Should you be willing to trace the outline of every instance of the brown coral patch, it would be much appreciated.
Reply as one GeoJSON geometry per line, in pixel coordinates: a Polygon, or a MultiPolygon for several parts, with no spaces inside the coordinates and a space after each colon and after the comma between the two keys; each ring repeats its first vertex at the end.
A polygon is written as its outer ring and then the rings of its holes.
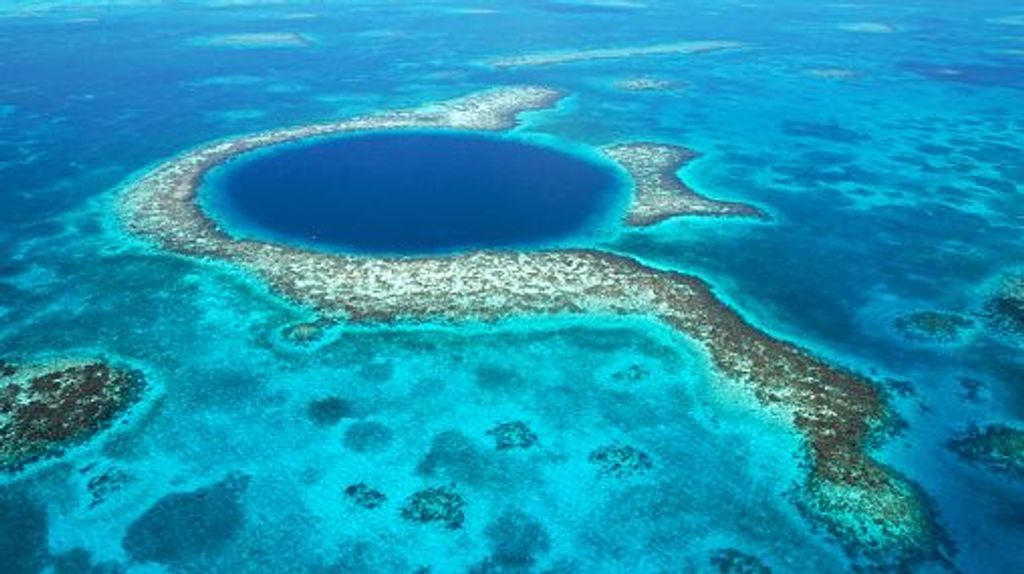
{"type": "Polygon", "coordinates": [[[141,397],[145,384],[141,374],[136,371],[118,369],[101,362],[59,364],[47,367],[19,367],[17,375],[9,377],[0,391],[0,470],[15,470],[32,461],[59,453],[65,448],[85,441],[112,423],[141,397]]]}

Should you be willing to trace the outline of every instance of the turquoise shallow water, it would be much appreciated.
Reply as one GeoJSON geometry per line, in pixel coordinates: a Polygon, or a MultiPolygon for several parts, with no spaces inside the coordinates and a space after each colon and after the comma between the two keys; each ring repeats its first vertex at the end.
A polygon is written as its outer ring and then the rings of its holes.
{"type": "Polygon", "coordinates": [[[791,495],[803,475],[800,438],[711,371],[706,358],[686,341],[652,323],[599,317],[446,327],[333,328],[314,345],[294,345],[281,333],[312,317],[233,269],[159,253],[124,235],[111,216],[117,186],[139,169],[203,142],[251,131],[412,106],[498,85],[536,82],[572,94],[557,110],[527,115],[515,135],[595,146],[640,139],[676,143],[703,154],[680,175],[711,197],[750,202],[772,214],[771,222],[679,219],[649,229],[602,232],[587,240],[654,265],[698,274],[755,326],[865,374],[886,388],[907,428],[879,447],[879,458],[921,486],[953,548],[951,564],[914,565],[919,571],[1010,572],[1024,568],[1018,548],[1024,532],[1024,487],[1019,478],[965,462],[945,446],[970,424],[1021,423],[1024,413],[1022,338],[991,328],[984,300],[1003,275],[1021,270],[1024,170],[1022,9],[999,2],[814,3],[793,1],[741,6],[716,2],[582,3],[478,3],[340,4],[80,8],[0,19],[0,356],[30,360],[64,355],[117,357],[144,368],[158,395],[127,422],[64,456],[0,478],[0,572],[408,572],[413,571],[706,572],[716,551],[731,547],[756,556],[775,572],[845,572],[853,568],[840,545],[799,513],[791,495]],[[491,58],[536,52],[644,45],[702,39],[746,41],[750,48],[709,54],[641,57],[505,70],[484,65],[491,58]],[[461,529],[412,522],[400,516],[407,497],[426,487],[451,487],[466,500],[461,529]],[[893,326],[908,313],[933,310],[960,314],[974,325],[950,341],[917,340],[893,326]],[[589,456],[603,447],[627,445],[647,454],[649,468],[631,477],[602,473],[589,456]],[[498,450],[491,430],[512,421],[525,422],[537,438],[532,448],[498,450]],[[283,47],[224,47],[220,34],[303,33],[283,47]],[[362,482],[388,496],[375,510],[355,505],[344,489],[362,482]],[[619,82],[637,77],[667,80],[672,90],[626,91],[619,82]],[[96,505],[89,484],[104,475],[116,484],[96,505]]]}

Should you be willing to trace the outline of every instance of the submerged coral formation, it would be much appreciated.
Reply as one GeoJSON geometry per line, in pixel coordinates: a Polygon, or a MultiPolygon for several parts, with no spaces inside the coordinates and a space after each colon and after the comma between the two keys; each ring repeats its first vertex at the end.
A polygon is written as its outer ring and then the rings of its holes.
{"type": "MultiPolygon", "coordinates": [[[[446,256],[407,258],[369,257],[312,251],[255,240],[238,240],[225,233],[198,207],[195,194],[207,172],[215,166],[247,151],[302,138],[355,131],[412,128],[449,128],[475,130],[502,130],[515,126],[517,114],[551,107],[561,94],[539,87],[515,87],[488,91],[416,110],[385,113],[332,123],[276,130],[205,145],[165,162],[128,184],[121,197],[121,218],[129,231],[171,252],[230,263],[261,278],[277,292],[328,317],[358,323],[495,321],[515,316],[605,314],[650,318],[669,326],[704,348],[717,372],[747,390],[764,407],[789,418],[805,440],[810,469],[802,496],[807,515],[827,525],[852,551],[905,560],[933,554],[939,542],[925,501],[911,484],[867,454],[873,438],[893,420],[878,389],[863,378],[831,366],[791,344],[766,335],[717,298],[708,284],[696,277],[649,267],[631,258],[596,250],[512,251],[475,252],[446,256]]],[[[455,494],[431,491],[411,501],[407,516],[430,516],[428,500],[453,501],[455,494]]]]}
{"type": "Polygon", "coordinates": [[[333,426],[349,415],[352,409],[351,403],[343,398],[330,396],[311,401],[307,407],[307,417],[315,426],[333,426]]]}
{"type": "Polygon", "coordinates": [[[285,340],[298,345],[308,345],[316,342],[322,339],[331,322],[322,319],[320,320],[299,323],[287,326],[282,331],[282,336],[285,340]]]}
{"type": "Polygon", "coordinates": [[[401,512],[402,516],[406,519],[421,523],[439,522],[453,531],[461,528],[465,519],[464,510],[465,502],[462,496],[452,487],[434,487],[415,492],[407,501],[401,512]]]}
{"type": "Polygon", "coordinates": [[[1024,429],[998,424],[983,427],[971,426],[965,433],[949,442],[949,448],[965,459],[996,471],[1024,478],[1024,429]]]}
{"type": "Polygon", "coordinates": [[[626,369],[617,371],[612,374],[612,379],[617,382],[636,383],[642,381],[650,376],[650,372],[641,365],[633,364],[627,367],[626,369]]]}
{"type": "Polygon", "coordinates": [[[63,361],[46,365],[16,366],[5,363],[0,383],[0,470],[15,470],[33,461],[62,452],[65,448],[84,442],[113,423],[141,398],[145,385],[143,377],[138,371],[114,367],[102,362],[79,362],[63,361]]]}
{"type": "Polygon", "coordinates": [[[625,221],[632,226],[648,226],[679,215],[740,216],[744,217],[765,218],[765,214],[756,208],[742,203],[718,201],[701,196],[680,181],[675,173],[698,155],[687,149],[672,145],[645,142],[621,144],[605,147],[603,152],[624,167],[633,177],[635,184],[634,197],[625,221]]]}
{"type": "Polygon", "coordinates": [[[122,490],[136,479],[131,474],[117,467],[98,469],[95,463],[79,471],[84,474],[91,474],[86,484],[86,488],[90,495],[88,508],[92,509],[105,503],[109,498],[122,490]]]}
{"type": "Polygon", "coordinates": [[[898,317],[893,322],[894,328],[909,340],[943,343],[950,343],[959,339],[965,331],[971,329],[975,322],[968,318],[953,313],[938,311],[922,311],[898,317]]]}
{"type": "Polygon", "coordinates": [[[374,509],[379,507],[387,501],[387,496],[382,492],[367,485],[361,482],[350,485],[344,491],[346,496],[356,504],[367,509],[374,509]]]}
{"type": "Polygon", "coordinates": [[[525,449],[532,447],[537,443],[538,437],[524,421],[511,421],[496,425],[495,427],[487,431],[487,435],[493,436],[496,450],[525,449]]]}
{"type": "Polygon", "coordinates": [[[1007,333],[1018,334],[1024,334],[1024,275],[1013,275],[1004,279],[994,294],[990,296],[986,304],[986,309],[991,320],[999,330],[1007,333]]]}
{"type": "Polygon", "coordinates": [[[608,445],[597,449],[589,455],[588,461],[596,465],[601,476],[609,476],[617,478],[623,478],[647,472],[653,465],[650,456],[636,448],[628,445],[608,445]]]}

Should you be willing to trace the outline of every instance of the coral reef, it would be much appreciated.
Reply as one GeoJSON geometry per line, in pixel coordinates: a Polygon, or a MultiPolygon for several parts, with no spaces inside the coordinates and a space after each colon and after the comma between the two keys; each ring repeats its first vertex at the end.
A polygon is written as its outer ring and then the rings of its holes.
{"type": "Polygon", "coordinates": [[[349,415],[352,409],[350,402],[339,397],[326,397],[309,402],[307,409],[307,417],[315,426],[333,426],[349,415]]]}
{"type": "Polygon", "coordinates": [[[229,263],[262,279],[276,292],[331,319],[365,323],[497,321],[517,316],[606,314],[649,318],[667,325],[705,350],[711,363],[724,379],[744,389],[764,408],[789,419],[805,440],[810,471],[803,489],[803,507],[809,517],[826,525],[854,553],[866,553],[877,559],[911,560],[935,555],[940,543],[927,503],[909,482],[868,456],[877,436],[891,428],[893,418],[878,388],[860,376],[828,365],[796,346],[761,332],[716,297],[710,285],[696,277],[649,267],[629,257],[590,249],[518,252],[503,251],[475,252],[440,257],[378,258],[308,251],[266,242],[231,238],[203,213],[196,201],[196,192],[209,169],[236,156],[258,148],[303,138],[348,132],[408,128],[444,128],[478,130],[502,130],[514,127],[518,113],[551,107],[561,94],[539,87],[512,87],[492,90],[415,110],[384,113],[332,123],[281,129],[204,145],[163,163],[127,184],[120,197],[120,215],[126,229],[156,246],[175,253],[229,263]]]}
{"type": "Polygon", "coordinates": [[[233,473],[217,483],[187,492],[175,493],[164,496],[128,527],[121,544],[132,559],[142,562],[153,562],[177,567],[202,558],[220,550],[242,529],[245,519],[245,511],[242,499],[251,478],[245,474],[233,473]]]}
{"type": "Polygon", "coordinates": [[[764,564],[761,560],[754,556],[733,548],[725,548],[713,552],[709,558],[710,563],[715,570],[722,574],[771,574],[771,569],[764,564]]]}
{"type": "Polygon", "coordinates": [[[971,426],[961,435],[949,442],[949,448],[965,459],[993,470],[1020,478],[1024,478],[1024,429],[997,424],[983,427],[971,426]]]}
{"type": "Polygon", "coordinates": [[[367,509],[374,509],[379,507],[387,501],[387,496],[382,492],[371,487],[361,482],[350,485],[344,491],[346,496],[356,504],[367,509]]]}
{"type": "Polygon", "coordinates": [[[313,321],[299,323],[287,326],[282,331],[282,336],[285,340],[298,345],[308,345],[322,339],[331,322],[322,319],[313,321]]]}
{"type": "Polygon", "coordinates": [[[1013,275],[1004,279],[996,291],[991,295],[986,303],[986,310],[992,322],[998,330],[1013,334],[1024,334],[1024,275],[1013,275]]]}
{"type": "Polygon", "coordinates": [[[60,361],[47,365],[17,366],[7,365],[7,375],[0,379],[0,470],[16,470],[33,461],[58,454],[68,447],[84,442],[109,426],[141,398],[145,387],[144,379],[138,371],[116,368],[102,362],[82,362],[60,361]]]}
{"type": "Polygon", "coordinates": [[[495,446],[496,450],[525,449],[532,447],[537,443],[538,437],[525,422],[519,421],[509,421],[511,422],[500,423],[493,428],[488,430],[486,434],[494,438],[495,446]]]}
{"type": "Polygon", "coordinates": [[[980,403],[985,402],[991,399],[991,392],[986,382],[970,377],[963,377],[958,381],[962,390],[961,396],[968,401],[975,403],[980,403]]]}
{"type": "Polygon", "coordinates": [[[627,369],[617,371],[612,374],[612,379],[617,382],[622,382],[635,383],[645,379],[650,376],[650,372],[647,369],[640,365],[633,364],[626,368],[627,369]]]}
{"type": "Polygon", "coordinates": [[[86,484],[86,488],[90,496],[88,508],[92,509],[105,503],[108,498],[123,489],[134,480],[133,476],[127,472],[116,467],[105,468],[100,471],[95,463],[80,470],[81,474],[91,474],[86,484]]]}
{"type": "Polygon", "coordinates": [[[639,227],[652,225],[673,217],[683,215],[734,216],[764,219],[766,215],[756,208],[742,203],[718,201],[703,197],[684,184],[677,176],[677,171],[698,156],[690,150],[673,145],[644,142],[613,145],[603,148],[603,153],[624,167],[634,179],[634,197],[625,220],[628,225],[639,227]]]}
{"type": "Polygon", "coordinates": [[[957,341],[965,330],[971,329],[974,325],[974,321],[953,313],[937,311],[921,311],[898,317],[893,322],[894,328],[909,340],[943,343],[951,343],[957,341]]]}
{"type": "Polygon", "coordinates": [[[421,523],[439,522],[451,530],[461,529],[465,518],[464,511],[465,502],[462,496],[452,487],[434,487],[415,492],[407,501],[401,512],[402,516],[406,519],[421,523]]]}
{"type": "Polygon", "coordinates": [[[18,369],[16,365],[7,361],[0,359],[0,378],[10,377],[17,373],[18,369]]]}
{"type": "Polygon", "coordinates": [[[653,463],[649,455],[629,445],[608,445],[597,449],[588,456],[588,461],[597,466],[599,475],[623,478],[645,473],[652,468],[653,463]]]}

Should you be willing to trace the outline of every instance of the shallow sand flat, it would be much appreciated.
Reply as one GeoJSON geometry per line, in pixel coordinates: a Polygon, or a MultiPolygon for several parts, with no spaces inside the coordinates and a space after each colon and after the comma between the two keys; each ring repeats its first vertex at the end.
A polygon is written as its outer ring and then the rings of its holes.
{"type": "Polygon", "coordinates": [[[680,83],[665,79],[649,77],[635,77],[628,78],[615,82],[616,89],[629,92],[667,91],[677,89],[683,86],[680,83]]]}
{"type": "Polygon", "coordinates": [[[618,48],[609,48],[573,51],[548,52],[494,59],[488,62],[491,67],[504,68],[553,65],[594,60],[617,59],[664,55],[677,55],[694,54],[747,47],[745,43],[728,41],[694,41],[690,42],[671,43],[618,48]]]}
{"type": "Polygon", "coordinates": [[[300,33],[282,32],[269,32],[265,33],[255,33],[229,34],[204,37],[195,39],[190,43],[201,46],[247,48],[299,48],[312,46],[315,42],[309,37],[300,33]]]}
{"type": "Polygon", "coordinates": [[[889,25],[884,23],[874,22],[860,22],[858,23],[850,23],[841,25],[840,29],[845,31],[861,33],[882,34],[887,34],[896,32],[896,29],[889,25]]]}

